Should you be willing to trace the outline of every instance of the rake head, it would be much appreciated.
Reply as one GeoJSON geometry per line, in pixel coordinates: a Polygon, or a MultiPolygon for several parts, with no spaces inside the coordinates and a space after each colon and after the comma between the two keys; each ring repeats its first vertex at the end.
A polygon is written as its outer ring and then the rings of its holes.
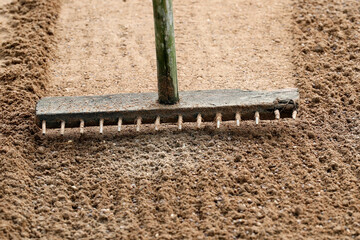
{"type": "Polygon", "coordinates": [[[120,132],[122,125],[126,125],[135,124],[139,132],[141,124],[155,124],[155,129],[158,129],[161,123],[177,123],[180,130],[184,122],[196,122],[199,128],[202,122],[216,122],[218,129],[222,121],[235,121],[238,126],[241,120],[255,120],[258,125],[260,120],[271,120],[283,118],[295,118],[298,106],[299,93],[297,89],[286,89],[274,91],[246,91],[235,89],[233,90],[223,90],[189,91],[179,93],[181,101],[177,104],[173,105],[165,105],[157,103],[158,95],[155,93],[136,93],[96,96],[70,97],[50,97],[41,99],[37,104],[36,109],[36,124],[41,127],[44,135],[47,128],[60,128],[62,136],[66,128],[72,128],[79,127],[82,134],[85,126],[99,126],[101,134],[105,125],[117,125],[120,132]]]}

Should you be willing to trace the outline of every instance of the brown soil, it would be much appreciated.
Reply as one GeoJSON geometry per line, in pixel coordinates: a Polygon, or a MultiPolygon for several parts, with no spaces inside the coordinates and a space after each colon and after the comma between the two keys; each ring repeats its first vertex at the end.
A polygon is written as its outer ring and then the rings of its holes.
{"type": "MultiPolygon", "coordinates": [[[[234,6],[233,1],[215,1],[209,2],[199,1],[174,1],[174,12],[179,81],[179,89],[184,90],[233,88],[252,89],[268,89],[294,87],[296,82],[292,75],[293,66],[291,62],[293,41],[291,31],[291,6],[288,0],[268,0],[257,3],[247,0],[238,1],[234,6]]],[[[157,92],[155,48],[152,8],[152,2],[139,0],[126,2],[115,0],[78,0],[64,2],[58,24],[57,38],[58,46],[57,57],[51,65],[52,81],[46,95],[84,95],[109,94],[123,92],[157,92]]]]}
{"type": "MultiPolygon", "coordinates": [[[[301,92],[300,120],[296,121],[265,122],[258,126],[245,122],[239,129],[228,123],[217,132],[211,124],[198,132],[190,125],[180,133],[170,126],[157,133],[149,127],[139,134],[128,128],[122,136],[109,135],[101,136],[91,132],[81,139],[74,133],[63,138],[55,136],[41,138],[33,122],[35,102],[38,98],[63,89],[67,82],[55,86],[48,79],[57,80],[52,68],[65,59],[60,50],[55,53],[55,42],[61,43],[61,29],[55,28],[64,24],[64,14],[59,19],[60,5],[56,0],[18,0],[0,9],[0,19],[6,19],[0,26],[1,48],[0,95],[0,239],[32,238],[55,239],[101,239],[105,238],[142,239],[156,238],[165,239],[202,238],[225,239],[237,238],[256,239],[360,239],[360,197],[359,193],[360,167],[360,97],[359,93],[360,53],[359,41],[360,27],[360,2],[355,0],[342,1],[326,0],[299,0],[289,4],[292,9],[289,24],[293,39],[283,43],[290,44],[292,66],[282,70],[274,64],[264,67],[262,76],[266,76],[267,68],[274,70],[272,77],[286,76],[290,83],[295,80],[301,92]]],[[[178,64],[189,69],[182,69],[183,78],[193,76],[203,63],[226,67],[236,55],[223,59],[221,54],[232,52],[219,44],[212,45],[204,40],[203,50],[211,56],[202,60],[201,53],[191,60],[192,52],[177,54],[188,60],[178,64]],[[212,50],[222,57],[218,61],[211,57],[212,50]]],[[[153,78],[150,48],[145,47],[143,56],[130,51],[129,64],[139,64],[135,69],[121,76],[106,76],[102,67],[99,78],[110,93],[113,85],[105,79],[128,79],[138,71],[149,79],[153,78]],[[148,63],[152,70],[144,70],[148,63]]],[[[230,70],[222,79],[214,68],[203,68],[204,79],[216,79],[208,87],[240,86],[239,70],[230,70]],[[223,80],[226,85],[216,84],[223,80]]],[[[212,7],[198,1],[184,1],[184,15],[178,10],[176,17],[186,20],[198,11],[188,11],[185,2],[190,6],[212,7]]],[[[224,28],[220,28],[224,37],[237,27],[222,18],[224,28]]],[[[179,23],[178,31],[192,32],[195,24],[179,23]]],[[[253,78],[261,77],[261,72],[248,65],[253,78]]],[[[185,51],[191,44],[179,37],[180,47],[185,51]]],[[[149,80],[141,89],[153,90],[153,80],[149,80]]],[[[134,34],[129,40],[125,36],[123,41],[134,44],[138,35],[134,34]]],[[[279,53],[281,61],[286,61],[287,50],[279,53]]],[[[208,32],[205,28],[198,36],[204,38],[208,32]]],[[[270,47],[265,36],[264,48],[270,47]]],[[[212,36],[219,34],[214,26],[212,36]]],[[[230,5],[230,0],[217,7],[230,5]]],[[[63,2],[62,9],[72,2],[63,2]]],[[[229,38],[226,46],[233,44],[229,38]]],[[[206,88],[197,85],[190,88],[206,88]]],[[[279,15],[280,20],[287,15],[279,15]]],[[[124,87],[126,92],[132,89],[124,87]]],[[[121,4],[132,4],[128,1],[121,4]]]]}

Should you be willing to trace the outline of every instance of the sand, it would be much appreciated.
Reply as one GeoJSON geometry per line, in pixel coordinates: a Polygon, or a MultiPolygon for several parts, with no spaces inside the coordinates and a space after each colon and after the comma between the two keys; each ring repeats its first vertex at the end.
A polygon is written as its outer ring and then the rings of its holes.
{"type": "Polygon", "coordinates": [[[359,34],[359,2],[354,0],[342,1],[250,1],[238,1],[238,7],[231,7],[230,1],[207,3],[196,1],[174,1],[176,19],[177,45],[182,89],[242,87],[252,89],[297,86],[302,97],[298,120],[282,120],[278,122],[262,122],[257,126],[252,122],[243,122],[240,128],[229,122],[219,130],[210,124],[199,130],[189,123],[181,133],[171,126],[162,126],[161,132],[155,132],[151,125],[138,134],[130,126],[119,136],[109,128],[103,137],[91,131],[81,138],[75,131],[61,137],[55,133],[43,138],[34,124],[34,109],[36,101],[42,96],[142,91],[154,91],[154,61],[151,22],[150,1],[137,5],[137,1],[90,1],[101,8],[103,19],[90,6],[82,7],[83,1],[18,0],[0,10],[1,25],[0,120],[0,239],[34,238],[51,239],[315,239],[360,239],[359,193],[360,159],[359,34]],[[122,31],[117,35],[110,34],[103,40],[105,26],[116,32],[116,24],[122,31]],[[260,22],[272,19],[276,28],[269,32],[260,22]],[[122,5],[123,19],[117,19],[117,10],[109,3],[122,5]],[[131,22],[132,14],[142,12],[138,22],[131,22]],[[86,21],[93,23],[91,31],[83,27],[86,21]],[[247,9],[248,18],[243,18],[239,9],[247,9]],[[66,29],[78,29],[78,33],[69,33],[66,29]],[[190,35],[197,35],[197,42],[192,42],[190,35]],[[250,27],[245,35],[241,33],[246,27],[242,23],[250,27]],[[111,41],[119,41],[119,47],[114,47],[111,41]],[[229,14],[213,10],[227,9],[229,14]],[[67,36],[70,51],[65,50],[67,36]],[[87,41],[79,40],[82,33],[87,41]],[[201,27],[192,22],[202,22],[201,27]],[[193,85],[195,75],[198,81],[193,85]],[[241,48],[233,51],[234,46],[241,48]]]}
{"type": "MultiPolygon", "coordinates": [[[[291,33],[291,5],[289,0],[277,1],[273,0],[261,1],[214,1],[197,1],[173,1],[179,81],[179,90],[238,88],[247,89],[270,89],[295,87],[295,80],[292,76],[293,66],[291,62],[293,41],[291,33]]],[[[58,23],[57,39],[58,45],[57,57],[51,65],[52,80],[47,95],[86,95],[109,94],[124,92],[157,92],[157,86],[153,15],[151,1],[125,1],[112,0],[108,1],[94,0],[88,1],[81,0],[77,1],[64,1],[58,23]]]]}

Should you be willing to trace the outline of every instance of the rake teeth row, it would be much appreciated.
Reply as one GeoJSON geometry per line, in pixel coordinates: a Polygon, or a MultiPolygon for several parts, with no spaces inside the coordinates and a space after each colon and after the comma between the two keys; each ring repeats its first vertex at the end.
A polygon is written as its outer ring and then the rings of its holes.
{"type": "Polygon", "coordinates": [[[46,134],[46,128],[60,128],[60,134],[64,136],[65,128],[79,128],[82,135],[86,126],[98,126],[101,135],[104,131],[104,126],[109,125],[117,125],[118,131],[121,131],[123,125],[136,125],[136,131],[140,131],[142,124],[154,124],[155,130],[159,130],[161,123],[173,123],[178,125],[178,129],[181,130],[184,122],[195,122],[198,129],[201,128],[203,122],[215,122],[216,128],[220,128],[222,122],[229,121],[236,121],[236,126],[240,126],[240,122],[244,120],[254,120],[257,125],[262,120],[279,120],[280,118],[296,118],[298,103],[298,93],[297,89],[286,89],[274,91],[244,91],[243,90],[220,90],[179,92],[182,100],[179,104],[173,105],[163,105],[156,102],[158,96],[154,93],[140,93],[99,96],[75,97],[55,97],[42,99],[38,102],[36,110],[36,121],[38,126],[42,128],[42,133],[46,134]]]}
{"type": "MultiPolygon", "coordinates": [[[[222,122],[223,122],[221,113],[217,113],[215,118],[216,128],[219,129],[222,122]]],[[[179,114],[177,123],[179,131],[180,130],[182,130],[183,123],[183,116],[179,114]]],[[[142,118],[138,117],[136,121],[136,130],[138,133],[141,129],[142,122],[142,118]]],[[[161,123],[161,119],[159,115],[154,123],[155,127],[155,130],[158,131],[160,127],[161,123]]],[[[197,114],[197,128],[201,128],[203,121],[201,114],[197,114]]],[[[103,134],[104,123],[105,121],[104,119],[100,119],[99,124],[99,134],[103,134]]],[[[237,112],[235,115],[236,126],[240,126],[241,118],[241,114],[237,112]]],[[[79,124],[80,134],[84,134],[84,130],[85,124],[84,120],[80,120],[80,126],[79,124]]],[[[254,116],[255,124],[259,124],[260,120],[260,116],[259,112],[255,112],[254,116]]],[[[60,131],[61,135],[64,135],[66,123],[67,122],[63,121],[61,123],[61,127],[60,131]]],[[[275,109],[274,114],[274,119],[276,120],[280,120],[280,111],[275,109]]],[[[46,133],[46,120],[42,120],[42,132],[44,136],[46,133]]],[[[121,132],[122,128],[122,118],[118,118],[118,132],[121,132]]],[[[297,112],[298,111],[294,110],[292,116],[292,117],[295,121],[297,112]]]]}

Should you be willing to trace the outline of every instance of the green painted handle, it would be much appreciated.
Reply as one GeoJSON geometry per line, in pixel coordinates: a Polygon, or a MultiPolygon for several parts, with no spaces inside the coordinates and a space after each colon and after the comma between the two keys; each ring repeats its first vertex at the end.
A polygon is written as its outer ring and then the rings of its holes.
{"type": "Polygon", "coordinates": [[[159,99],[159,103],[164,104],[175,104],[179,101],[178,86],[177,75],[176,54],[175,45],[174,28],[173,15],[172,4],[172,0],[153,0],[153,8],[155,28],[156,53],[157,59],[158,90],[159,99]]]}

